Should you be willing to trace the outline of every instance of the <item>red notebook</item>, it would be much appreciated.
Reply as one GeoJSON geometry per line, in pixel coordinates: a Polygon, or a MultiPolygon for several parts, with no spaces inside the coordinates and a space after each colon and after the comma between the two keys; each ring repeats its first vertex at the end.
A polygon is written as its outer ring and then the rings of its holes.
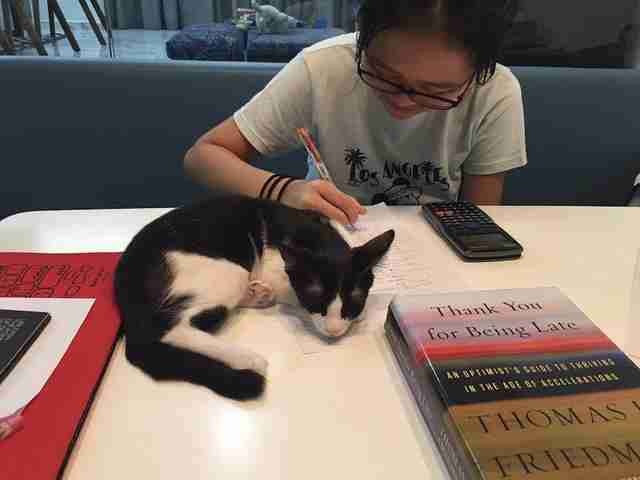
{"type": "Polygon", "coordinates": [[[96,298],[95,302],[65,354],[42,390],[24,410],[22,428],[0,442],[0,478],[16,480],[48,480],[60,477],[116,342],[120,327],[120,318],[113,300],[112,280],[120,253],[54,254],[19,253],[0,253],[0,297],[57,297],[96,298]]]}

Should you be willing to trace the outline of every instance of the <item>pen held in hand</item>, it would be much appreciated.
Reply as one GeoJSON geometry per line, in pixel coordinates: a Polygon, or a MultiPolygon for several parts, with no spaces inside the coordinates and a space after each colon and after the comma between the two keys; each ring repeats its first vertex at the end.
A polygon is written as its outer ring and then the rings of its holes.
{"type": "Polygon", "coordinates": [[[326,166],[323,161],[317,148],[313,141],[309,131],[305,128],[297,128],[296,130],[299,137],[305,148],[314,161],[314,163],[322,179],[333,183],[333,181],[326,166]]]}
{"type": "MultiPolygon", "coordinates": [[[[322,160],[321,156],[309,132],[306,128],[297,128],[296,131],[306,150],[313,160],[319,174],[322,179],[335,185],[326,166],[322,160]]],[[[349,230],[356,230],[355,226],[349,222],[346,226],[349,230]]],[[[347,219],[349,221],[348,216],[347,219]]]]}

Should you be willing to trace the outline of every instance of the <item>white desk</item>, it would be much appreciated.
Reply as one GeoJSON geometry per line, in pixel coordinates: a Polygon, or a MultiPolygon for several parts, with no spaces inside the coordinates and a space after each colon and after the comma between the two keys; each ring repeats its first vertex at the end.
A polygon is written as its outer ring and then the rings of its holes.
{"type": "MultiPolygon", "coordinates": [[[[381,332],[382,318],[375,318],[368,333],[352,336],[315,354],[304,354],[293,324],[274,310],[245,312],[222,333],[231,340],[255,349],[270,361],[268,386],[264,398],[248,403],[234,402],[185,383],[155,383],[125,361],[122,345],[118,346],[66,470],[65,479],[91,480],[120,478],[187,479],[358,479],[416,478],[445,479],[443,467],[381,332]]],[[[416,219],[416,231],[424,230],[424,259],[439,258],[463,276],[473,288],[482,289],[557,285],[620,345],[628,334],[628,309],[634,264],[640,243],[640,209],[590,207],[487,207],[486,211],[525,245],[525,256],[518,261],[463,264],[420,218],[414,207],[397,208],[398,214],[416,219]]],[[[35,212],[16,215],[0,222],[0,250],[64,252],[85,251],[120,251],[141,226],[162,213],[162,209],[35,212]]]]}

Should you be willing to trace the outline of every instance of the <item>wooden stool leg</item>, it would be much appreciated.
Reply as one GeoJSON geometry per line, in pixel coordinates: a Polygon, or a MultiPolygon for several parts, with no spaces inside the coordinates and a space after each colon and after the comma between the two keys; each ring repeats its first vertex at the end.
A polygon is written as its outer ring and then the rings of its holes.
{"type": "Polygon", "coordinates": [[[35,29],[37,33],[40,38],[42,37],[41,25],[40,8],[39,1],[37,0],[32,0],[32,6],[33,22],[35,26],[35,29]]]}
{"type": "Polygon", "coordinates": [[[17,37],[22,37],[24,33],[24,30],[18,16],[17,9],[15,1],[9,0],[8,3],[9,5],[10,15],[12,19],[14,28],[14,35],[17,37]]]}
{"type": "Polygon", "coordinates": [[[82,8],[100,44],[104,46],[107,44],[98,25],[88,5],[85,0],[79,0],[82,8]]]}
{"type": "Polygon", "coordinates": [[[79,52],[80,48],[78,43],[57,1],[58,0],[49,0],[54,13],[60,23],[67,38],[72,48],[75,52],[79,52]]]}
{"type": "Polygon", "coordinates": [[[109,30],[107,23],[106,16],[97,0],[90,0],[93,7],[101,23],[104,30],[107,31],[109,30]]]}
{"type": "Polygon", "coordinates": [[[40,37],[36,31],[29,17],[25,14],[23,2],[25,0],[15,0],[16,17],[21,26],[26,30],[30,38],[31,42],[35,47],[38,52],[40,56],[47,56],[47,52],[43,45],[40,37]]]}
{"type": "Polygon", "coordinates": [[[50,0],[47,1],[47,5],[49,20],[49,27],[51,40],[55,42],[56,41],[55,22],[55,18],[54,13],[51,2],[50,0]]]}

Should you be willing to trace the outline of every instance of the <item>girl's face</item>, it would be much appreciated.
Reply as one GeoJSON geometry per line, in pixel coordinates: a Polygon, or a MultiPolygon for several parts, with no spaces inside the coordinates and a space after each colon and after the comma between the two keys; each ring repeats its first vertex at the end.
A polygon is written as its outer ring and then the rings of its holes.
{"type": "MultiPolygon", "coordinates": [[[[463,93],[471,81],[474,71],[471,55],[464,48],[453,46],[445,34],[395,30],[388,30],[377,34],[363,55],[363,67],[380,78],[418,92],[454,100],[463,93]]],[[[406,120],[431,108],[416,103],[405,93],[388,93],[373,89],[392,117],[399,120],[406,120]]]]}

